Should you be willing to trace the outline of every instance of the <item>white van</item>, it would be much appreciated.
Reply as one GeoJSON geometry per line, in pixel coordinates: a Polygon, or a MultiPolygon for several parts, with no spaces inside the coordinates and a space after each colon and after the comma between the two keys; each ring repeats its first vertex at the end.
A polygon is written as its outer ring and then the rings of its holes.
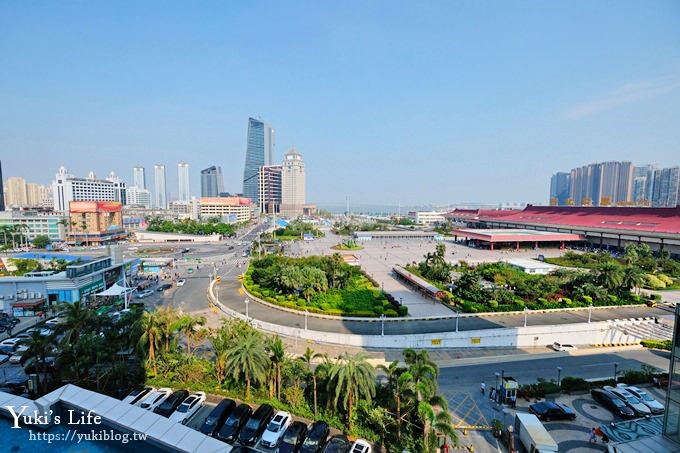
{"type": "Polygon", "coordinates": [[[558,445],[550,435],[539,419],[534,414],[517,413],[515,420],[515,431],[528,453],[558,453],[558,445]]]}

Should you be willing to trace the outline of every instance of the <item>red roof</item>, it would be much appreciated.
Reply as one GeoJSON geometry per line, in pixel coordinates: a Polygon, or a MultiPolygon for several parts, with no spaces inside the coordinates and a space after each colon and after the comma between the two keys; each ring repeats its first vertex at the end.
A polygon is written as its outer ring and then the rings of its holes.
{"type": "MultiPolygon", "coordinates": [[[[523,211],[497,211],[512,213],[501,217],[506,221],[529,224],[554,225],[563,225],[583,227],[652,232],[676,234],[680,234],[680,206],[673,208],[619,207],[596,207],[536,206],[528,205],[523,211]]],[[[498,216],[479,213],[479,220],[495,220],[498,216]]]]}

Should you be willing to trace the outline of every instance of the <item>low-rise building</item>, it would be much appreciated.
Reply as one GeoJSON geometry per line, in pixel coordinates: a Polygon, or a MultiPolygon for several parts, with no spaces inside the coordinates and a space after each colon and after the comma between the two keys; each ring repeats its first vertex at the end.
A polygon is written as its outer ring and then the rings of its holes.
{"type": "Polygon", "coordinates": [[[409,211],[408,214],[408,218],[418,225],[430,225],[438,223],[442,223],[446,220],[444,216],[445,212],[429,211],[409,211]]]}
{"type": "MultiPolygon", "coordinates": [[[[38,236],[45,235],[53,242],[60,242],[64,240],[66,231],[67,217],[61,213],[48,213],[32,210],[0,211],[0,237],[7,232],[3,233],[3,227],[8,227],[15,228],[20,237],[16,238],[17,244],[24,242],[31,242],[38,236]]],[[[3,242],[11,242],[11,238],[7,241],[2,237],[3,242]]]]}
{"type": "Polygon", "coordinates": [[[249,222],[253,215],[253,205],[250,199],[241,197],[202,197],[199,202],[199,207],[200,217],[204,219],[212,217],[218,217],[224,221],[234,223],[249,222]]]}
{"type": "Polygon", "coordinates": [[[80,201],[78,202],[70,202],[69,211],[69,230],[67,234],[67,242],[71,244],[98,245],[114,242],[126,238],[126,233],[123,227],[122,214],[122,203],[118,202],[88,201],[80,201]]]}

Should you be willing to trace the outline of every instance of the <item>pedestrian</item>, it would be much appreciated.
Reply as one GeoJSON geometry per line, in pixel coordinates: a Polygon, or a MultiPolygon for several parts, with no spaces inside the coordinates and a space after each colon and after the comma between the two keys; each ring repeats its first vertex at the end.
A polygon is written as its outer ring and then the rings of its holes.
{"type": "Polygon", "coordinates": [[[496,389],[492,387],[489,393],[489,400],[494,402],[496,394],[496,389]]]}
{"type": "Polygon", "coordinates": [[[516,393],[513,393],[511,396],[511,406],[512,408],[516,408],[516,397],[517,399],[516,393]]]}
{"type": "Polygon", "coordinates": [[[589,443],[596,443],[597,441],[596,433],[596,429],[597,428],[593,427],[589,434],[589,443]]]}
{"type": "Polygon", "coordinates": [[[480,390],[482,395],[486,394],[485,393],[485,389],[486,385],[485,382],[482,382],[480,386],[480,390]]]}

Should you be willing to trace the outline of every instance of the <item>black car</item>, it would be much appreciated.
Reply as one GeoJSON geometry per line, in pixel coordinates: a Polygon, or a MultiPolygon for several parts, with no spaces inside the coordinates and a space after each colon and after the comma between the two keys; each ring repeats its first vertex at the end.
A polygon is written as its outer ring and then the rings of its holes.
{"type": "Polygon", "coordinates": [[[351,446],[351,444],[348,439],[345,435],[336,435],[331,438],[323,449],[321,453],[347,453],[351,446]]]}
{"type": "Polygon", "coordinates": [[[315,421],[310,427],[300,453],[319,453],[325,444],[329,434],[329,427],[327,423],[323,421],[315,421]]]}
{"type": "Polygon", "coordinates": [[[223,399],[210,413],[201,427],[200,432],[209,436],[213,436],[218,429],[222,426],[229,415],[233,412],[236,407],[236,402],[231,399],[223,399]]]}
{"type": "Polygon", "coordinates": [[[157,288],[156,291],[161,292],[167,289],[172,288],[172,284],[166,283],[162,283],[164,284],[160,284],[157,288]]]}
{"type": "Polygon", "coordinates": [[[602,389],[592,389],[591,392],[593,399],[608,409],[613,413],[623,418],[630,419],[636,417],[635,411],[626,405],[627,404],[609,391],[602,389]]]}
{"type": "Polygon", "coordinates": [[[529,410],[540,419],[545,421],[558,420],[575,420],[576,414],[571,408],[563,404],[549,401],[545,401],[530,405],[529,410]]]}
{"type": "Polygon", "coordinates": [[[136,389],[131,392],[123,398],[128,398],[128,404],[134,405],[149,394],[153,389],[152,387],[145,387],[136,389]]]}
{"type": "Polygon", "coordinates": [[[215,437],[226,442],[233,442],[236,438],[239,432],[252,414],[252,408],[246,404],[240,404],[229,416],[223,425],[219,429],[216,434],[215,437]]]}
{"type": "Polygon", "coordinates": [[[278,453],[297,453],[301,451],[303,441],[307,432],[307,426],[303,423],[295,420],[287,429],[283,435],[278,448],[278,453]]]}
{"type": "Polygon", "coordinates": [[[159,405],[154,409],[154,413],[161,415],[165,417],[169,417],[185,399],[189,396],[189,392],[185,390],[178,390],[173,393],[159,405]]]}
{"type": "Polygon", "coordinates": [[[274,410],[270,404],[263,404],[253,413],[239,433],[238,440],[241,443],[249,446],[253,446],[257,443],[258,439],[265,429],[274,414],[274,410]]]}

